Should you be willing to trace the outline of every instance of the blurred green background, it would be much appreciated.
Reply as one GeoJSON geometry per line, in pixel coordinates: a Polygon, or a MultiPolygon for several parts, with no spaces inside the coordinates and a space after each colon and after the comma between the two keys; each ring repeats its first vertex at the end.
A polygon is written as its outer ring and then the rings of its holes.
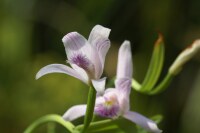
{"type": "MultiPolygon", "coordinates": [[[[68,32],[77,31],[87,38],[94,25],[99,24],[112,29],[110,36],[112,44],[106,59],[104,76],[111,78],[115,75],[118,48],[122,42],[126,39],[130,40],[132,44],[134,67],[134,76],[138,81],[142,82],[147,69],[154,43],[157,37],[158,31],[164,34],[166,49],[166,58],[161,79],[166,73],[170,65],[179,53],[196,39],[200,37],[200,0],[148,0],[108,0],[104,1],[86,0],[1,0],[0,3],[0,133],[21,133],[31,122],[44,115],[54,113],[62,115],[71,105],[86,103],[88,90],[86,85],[74,78],[63,74],[54,74],[48,75],[36,81],[34,76],[40,68],[48,64],[55,63],[60,63],[65,64],[66,57],[63,45],[61,41],[62,37],[68,32]]],[[[197,54],[184,68],[181,74],[177,76],[169,87],[164,93],[154,96],[148,96],[132,91],[131,96],[131,106],[132,110],[137,111],[149,117],[157,114],[161,114],[165,117],[159,126],[166,133],[200,133],[200,103],[200,54],[197,54]]],[[[128,121],[123,120],[121,127],[132,133],[136,126],[128,121]]],[[[76,124],[82,122],[82,119],[75,121],[76,124]]]]}

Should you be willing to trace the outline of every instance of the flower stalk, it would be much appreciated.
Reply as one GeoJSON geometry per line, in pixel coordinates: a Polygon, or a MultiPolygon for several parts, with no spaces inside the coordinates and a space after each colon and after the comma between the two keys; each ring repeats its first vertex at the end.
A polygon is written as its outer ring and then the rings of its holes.
{"type": "Polygon", "coordinates": [[[94,87],[92,85],[89,89],[88,99],[87,103],[86,114],[84,118],[84,127],[82,131],[82,133],[84,133],[86,131],[90,124],[93,118],[94,106],[95,106],[96,96],[96,91],[94,87]]]}
{"type": "Polygon", "coordinates": [[[174,76],[172,74],[168,73],[165,77],[159,84],[160,85],[158,85],[150,92],[148,93],[151,95],[157,94],[160,93],[166,89],[169,85],[173,79],[174,76]]]}

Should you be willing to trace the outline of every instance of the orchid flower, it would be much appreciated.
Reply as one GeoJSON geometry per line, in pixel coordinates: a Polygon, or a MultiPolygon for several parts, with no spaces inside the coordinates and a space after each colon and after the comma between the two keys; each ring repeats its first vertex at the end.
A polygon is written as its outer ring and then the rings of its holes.
{"type": "MultiPolygon", "coordinates": [[[[122,117],[131,121],[142,127],[147,130],[153,132],[158,133],[162,132],[157,126],[155,122],[145,117],[138,113],[131,111],[130,110],[129,98],[131,89],[132,69],[132,59],[130,43],[129,41],[125,41],[122,45],[119,50],[118,61],[117,70],[117,74],[115,82],[115,88],[110,88],[97,91],[97,96],[94,110],[94,114],[95,114],[102,117],[108,118],[115,119],[119,117],[122,117]]],[[[63,115],[63,119],[68,120],[66,121],[71,121],[85,115],[86,109],[86,105],[77,105],[72,107],[63,115]]],[[[101,88],[105,88],[105,82],[98,86],[101,86],[101,88]]]]}
{"type": "Polygon", "coordinates": [[[64,36],[62,40],[64,44],[65,49],[67,57],[67,61],[71,66],[71,67],[61,64],[51,64],[46,66],[39,70],[39,71],[36,76],[36,80],[43,76],[50,73],[63,73],[74,77],[81,80],[82,81],[87,84],[90,84],[91,82],[92,81],[98,84],[98,82],[104,82],[105,78],[101,79],[100,78],[103,72],[105,57],[107,53],[110,46],[110,41],[108,37],[110,33],[110,29],[104,27],[99,25],[96,25],[92,30],[89,36],[89,37],[88,41],[83,36],[76,32],[71,32],[64,36]]]}

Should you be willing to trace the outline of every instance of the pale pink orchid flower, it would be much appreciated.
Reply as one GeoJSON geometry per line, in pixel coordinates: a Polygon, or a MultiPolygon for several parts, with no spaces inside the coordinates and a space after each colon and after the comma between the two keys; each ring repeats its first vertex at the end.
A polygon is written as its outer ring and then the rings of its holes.
{"type": "Polygon", "coordinates": [[[110,47],[110,41],[108,38],[111,30],[100,25],[96,25],[92,30],[89,36],[89,40],[86,40],[83,36],[76,32],[71,32],[64,36],[62,40],[64,44],[65,49],[67,57],[67,61],[71,66],[71,67],[61,64],[51,64],[46,66],[39,70],[39,71],[36,76],[36,80],[37,79],[47,74],[52,73],[63,73],[74,77],[81,80],[82,81],[87,84],[89,84],[93,82],[95,87],[101,89],[102,87],[97,85],[104,83],[106,78],[104,78],[100,79],[101,76],[103,72],[105,57],[110,47]],[[103,82],[101,83],[98,82],[103,82]]]}
{"type": "MultiPolygon", "coordinates": [[[[95,105],[94,114],[103,117],[108,118],[115,119],[119,117],[122,117],[135,123],[148,131],[158,133],[162,132],[158,127],[156,123],[153,121],[136,112],[130,111],[130,103],[129,98],[131,90],[132,70],[132,58],[130,42],[128,41],[124,41],[119,50],[118,58],[117,73],[116,79],[115,82],[115,88],[102,89],[100,92],[97,92],[97,96],[95,105]]],[[[71,121],[85,115],[86,109],[86,105],[77,105],[72,107],[63,115],[63,119],[68,120],[66,121],[71,121]]],[[[102,84],[98,86],[104,86],[100,88],[105,88],[105,83],[101,82],[101,83],[102,84]]]]}

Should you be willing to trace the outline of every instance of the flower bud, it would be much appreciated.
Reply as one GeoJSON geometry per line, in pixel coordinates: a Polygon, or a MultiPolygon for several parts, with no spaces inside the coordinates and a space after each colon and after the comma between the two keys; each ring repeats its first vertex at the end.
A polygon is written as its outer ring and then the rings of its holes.
{"type": "Polygon", "coordinates": [[[196,40],[195,40],[193,44],[187,48],[186,48],[183,52],[182,51],[173,63],[169,69],[169,73],[173,75],[177,75],[181,70],[184,64],[187,62],[197,53],[200,48],[200,39],[196,40]]]}

